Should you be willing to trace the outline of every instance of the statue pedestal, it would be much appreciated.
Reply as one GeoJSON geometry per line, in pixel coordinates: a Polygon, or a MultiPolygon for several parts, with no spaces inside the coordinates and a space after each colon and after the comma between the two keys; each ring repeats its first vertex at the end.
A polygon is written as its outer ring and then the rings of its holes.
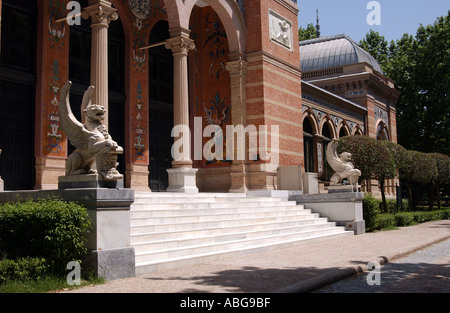
{"type": "Polygon", "coordinates": [[[303,204],[306,209],[311,209],[314,213],[318,213],[322,216],[327,218],[338,225],[343,226],[348,230],[353,230],[355,235],[357,235],[365,233],[365,222],[363,218],[363,205],[362,205],[364,193],[360,192],[335,192],[337,193],[321,194],[311,194],[295,195],[289,196],[289,200],[295,200],[299,204],[303,204]]]}
{"type": "Polygon", "coordinates": [[[113,188],[115,189],[124,188],[123,180],[105,180],[98,174],[86,174],[84,175],[62,176],[58,177],[58,189],[86,188],[113,188]]]}
{"type": "Polygon", "coordinates": [[[334,186],[329,186],[328,188],[328,192],[329,194],[336,193],[340,193],[355,192],[359,192],[360,190],[360,186],[356,187],[352,185],[336,185],[334,186]]]}

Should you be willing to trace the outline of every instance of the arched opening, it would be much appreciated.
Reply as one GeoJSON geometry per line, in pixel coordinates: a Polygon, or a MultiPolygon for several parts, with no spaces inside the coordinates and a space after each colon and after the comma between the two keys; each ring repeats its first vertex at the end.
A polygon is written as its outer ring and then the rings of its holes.
{"type": "Polygon", "coordinates": [[[35,73],[37,14],[36,1],[22,0],[2,0],[1,31],[0,87],[0,147],[2,151],[0,157],[0,174],[4,182],[4,190],[23,190],[32,189],[35,181],[34,154],[34,132],[35,92],[36,77],[35,73]]]}
{"type": "Polygon", "coordinates": [[[314,133],[312,125],[310,119],[307,117],[305,117],[303,123],[303,131],[304,153],[304,164],[305,172],[315,172],[314,159],[314,150],[313,137],[314,133]]]}
{"type": "Polygon", "coordinates": [[[377,134],[376,136],[377,140],[383,140],[388,141],[389,139],[389,137],[386,125],[382,122],[380,122],[377,127],[377,134]]]}
{"type": "MultiPolygon", "coordinates": [[[[171,135],[173,124],[173,58],[172,51],[162,46],[159,46],[149,49],[149,139],[150,143],[149,178],[149,186],[152,191],[165,191],[168,186],[168,174],[166,170],[171,167],[172,158],[171,149],[173,142],[171,135]]],[[[149,44],[162,42],[170,38],[168,21],[160,20],[153,27],[150,34],[149,44]]]]}
{"type": "MultiPolygon", "coordinates": [[[[123,26],[120,19],[110,23],[108,30],[108,91],[109,99],[108,104],[109,126],[108,130],[111,136],[120,146],[124,147],[125,141],[125,106],[126,96],[124,92],[125,88],[125,82],[124,78],[125,68],[125,43],[123,26]]],[[[91,19],[81,19],[81,25],[76,25],[70,26],[69,61],[69,78],[72,82],[70,101],[73,113],[77,119],[81,121],[81,117],[80,106],[84,93],[90,85],[91,57],[91,19]]],[[[118,155],[118,168],[119,172],[125,175],[125,155],[118,155]]],[[[82,8],[89,6],[87,0],[82,0],[80,3],[82,8]]],[[[72,153],[75,148],[69,144],[68,154],[72,153]]]]}

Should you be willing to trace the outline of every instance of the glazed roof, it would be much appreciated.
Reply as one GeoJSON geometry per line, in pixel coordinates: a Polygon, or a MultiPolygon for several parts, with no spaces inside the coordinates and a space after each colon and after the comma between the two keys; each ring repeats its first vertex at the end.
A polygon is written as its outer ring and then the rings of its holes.
{"type": "Polygon", "coordinates": [[[371,65],[378,72],[383,73],[380,64],[369,53],[360,47],[349,37],[343,34],[325,37],[321,37],[300,42],[300,49],[301,69],[305,72],[320,69],[329,68],[365,62],[371,65]]]}

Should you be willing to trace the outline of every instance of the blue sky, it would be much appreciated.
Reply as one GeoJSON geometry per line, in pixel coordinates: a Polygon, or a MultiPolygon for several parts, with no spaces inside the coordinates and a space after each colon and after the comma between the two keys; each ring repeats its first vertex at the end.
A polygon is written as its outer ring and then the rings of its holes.
{"type": "Polygon", "coordinates": [[[367,9],[367,4],[372,0],[298,0],[299,14],[299,26],[306,27],[308,23],[312,23],[316,26],[316,9],[319,9],[319,13],[321,32],[321,36],[326,36],[338,34],[346,34],[357,42],[365,37],[366,33],[372,29],[378,32],[385,37],[388,41],[400,39],[404,32],[415,36],[417,29],[421,23],[424,25],[433,24],[437,17],[445,15],[450,8],[450,0],[379,0],[381,16],[381,25],[376,25],[370,26],[367,22],[367,15],[372,11],[367,9]]]}

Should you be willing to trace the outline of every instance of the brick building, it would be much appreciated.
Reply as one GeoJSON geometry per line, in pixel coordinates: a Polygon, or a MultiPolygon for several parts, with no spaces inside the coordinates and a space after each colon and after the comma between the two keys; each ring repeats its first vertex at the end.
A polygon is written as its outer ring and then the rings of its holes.
{"type": "MultiPolygon", "coordinates": [[[[278,165],[302,165],[305,171],[317,172],[324,182],[328,178],[323,149],[330,139],[346,135],[365,134],[382,139],[396,141],[395,102],[397,95],[392,81],[382,75],[380,66],[346,36],[337,36],[298,43],[298,7],[296,1],[288,0],[255,1],[251,0],[158,0],[148,1],[126,0],[78,0],[84,14],[65,19],[68,14],[76,12],[77,5],[67,8],[68,0],[0,0],[1,20],[0,107],[0,122],[1,174],[7,190],[56,188],[59,176],[64,175],[65,158],[73,150],[60,126],[57,114],[60,89],[68,79],[73,82],[70,99],[73,113],[80,119],[79,108],[83,94],[90,84],[96,86],[94,101],[108,106],[108,129],[112,136],[125,150],[119,161],[119,171],[125,175],[125,186],[137,190],[163,191],[169,186],[167,168],[179,178],[195,177],[194,183],[200,191],[218,191],[243,192],[247,190],[276,188],[278,165]],[[197,158],[195,149],[182,149],[180,156],[173,161],[171,151],[174,140],[170,134],[174,125],[189,125],[192,135],[198,134],[194,124],[200,116],[200,135],[207,125],[217,125],[226,133],[227,125],[268,126],[264,132],[270,153],[277,153],[277,161],[269,160],[239,141],[234,141],[235,151],[245,150],[246,158],[197,158]],[[320,60],[316,52],[324,45],[333,52],[320,60]],[[278,126],[278,147],[271,147],[278,126]]],[[[212,138],[203,135],[202,147],[212,138]]]]}

